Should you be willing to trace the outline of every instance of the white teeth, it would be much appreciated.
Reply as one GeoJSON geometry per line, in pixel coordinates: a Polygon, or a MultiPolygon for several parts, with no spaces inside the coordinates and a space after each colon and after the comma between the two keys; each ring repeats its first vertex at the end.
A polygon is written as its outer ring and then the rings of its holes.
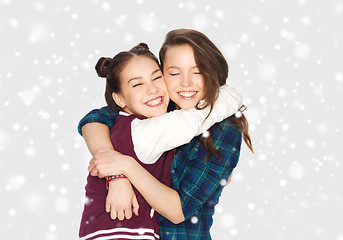
{"type": "Polygon", "coordinates": [[[150,106],[154,106],[158,104],[162,101],[162,97],[160,97],[158,98],[147,102],[146,104],[150,106]]]}
{"type": "Polygon", "coordinates": [[[190,97],[196,94],[196,91],[192,92],[186,91],[188,92],[179,92],[179,96],[180,95],[184,97],[190,97]]]}

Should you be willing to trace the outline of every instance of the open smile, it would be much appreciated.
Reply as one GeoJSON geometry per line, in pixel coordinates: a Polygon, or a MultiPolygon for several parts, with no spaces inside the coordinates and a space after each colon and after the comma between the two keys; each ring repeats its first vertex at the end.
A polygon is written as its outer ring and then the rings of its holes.
{"type": "Polygon", "coordinates": [[[145,101],[145,105],[149,106],[150,107],[156,107],[162,105],[164,101],[164,99],[161,95],[160,97],[157,97],[146,102],[145,101]]]}
{"type": "Polygon", "coordinates": [[[177,93],[179,94],[178,95],[183,99],[188,100],[192,99],[196,96],[197,92],[198,91],[181,91],[177,93]]]}

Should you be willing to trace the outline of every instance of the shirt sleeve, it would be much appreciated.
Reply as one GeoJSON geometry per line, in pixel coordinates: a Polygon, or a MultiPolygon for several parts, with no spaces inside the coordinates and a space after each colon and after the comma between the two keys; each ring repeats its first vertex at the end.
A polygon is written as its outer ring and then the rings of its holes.
{"type": "MultiPolygon", "coordinates": [[[[224,130],[216,129],[213,134],[213,141],[215,145],[222,154],[222,158],[221,160],[214,156],[213,156],[205,162],[203,158],[206,156],[206,149],[198,142],[198,149],[188,149],[188,151],[184,153],[186,158],[190,155],[192,156],[188,163],[178,189],[184,216],[186,220],[198,214],[198,211],[202,209],[204,204],[216,204],[214,203],[207,202],[212,195],[220,188],[224,187],[228,178],[233,170],[237,165],[240,153],[241,139],[241,134],[237,128],[231,126],[227,123],[222,123],[220,127],[224,130]],[[192,151],[196,151],[196,154],[192,155],[192,151]]],[[[180,159],[180,161],[185,161],[185,159],[180,159]]]]}
{"type": "Polygon", "coordinates": [[[101,123],[107,125],[110,130],[113,126],[116,119],[119,113],[106,106],[100,109],[95,109],[91,111],[85,116],[81,119],[78,125],[78,131],[81,136],[82,136],[82,128],[85,124],[95,122],[101,123]]]}
{"type": "Polygon", "coordinates": [[[225,85],[220,88],[219,95],[209,116],[210,107],[200,110],[194,108],[189,110],[177,110],[165,114],[161,116],[140,120],[142,119],[136,119],[131,123],[132,131],[132,140],[134,145],[134,149],[137,156],[142,162],[149,164],[155,163],[164,152],[175,148],[190,142],[194,137],[203,133],[216,123],[221,121],[237,112],[237,111],[242,104],[242,97],[236,89],[229,85],[225,85]]]}

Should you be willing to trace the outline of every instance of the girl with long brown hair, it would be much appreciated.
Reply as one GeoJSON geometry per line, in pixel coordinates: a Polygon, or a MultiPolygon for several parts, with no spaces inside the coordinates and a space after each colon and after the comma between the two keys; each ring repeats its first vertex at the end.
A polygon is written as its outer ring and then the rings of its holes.
{"type": "MultiPolygon", "coordinates": [[[[111,150],[104,150],[94,155],[90,163],[89,170],[91,175],[102,177],[115,174],[124,174],[132,184],[142,195],[150,205],[154,209],[159,213],[160,239],[210,239],[210,228],[213,221],[214,207],[218,203],[221,193],[238,161],[240,152],[242,137],[250,149],[253,150],[248,132],[248,124],[243,114],[237,114],[211,127],[207,133],[192,139],[190,143],[183,145],[174,151],[174,158],[171,164],[172,187],[168,187],[160,182],[150,174],[130,157],[111,150]]],[[[160,58],[163,73],[170,98],[175,103],[174,107],[187,110],[194,107],[201,109],[206,107],[213,108],[219,92],[219,88],[226,83],[228,72],[228,66],[224,57],[215,45],[203,34],[195,30],[179,29],[168,33],[160,51],[160,58]]],[[[88,145],[93,145],[95,136],[106,136],[107,127],[102,124],[90,122],[98,122],[107,124],[110,129],[113,125],[107,123],[113,121],[114,112],[108,109],[94,110],[80,122],[79,128],[82,132],[88,145]]],[[[122,215],[129,211],[127,207],[122,215]]],[[[116,184],[126,184],[121,181],[116,184]]],[[[102,137],[102,142],[107,137],[102,137]]],[[[106,148],[105,143],[102,148],[106,148]]]]}

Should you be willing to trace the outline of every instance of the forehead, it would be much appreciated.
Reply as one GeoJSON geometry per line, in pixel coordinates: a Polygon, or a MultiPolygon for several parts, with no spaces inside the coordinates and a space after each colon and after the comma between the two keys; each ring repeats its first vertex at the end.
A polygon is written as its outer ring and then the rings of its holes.
{"type": "Polygon", "coordinates": [[[151,76],[151,75],[155,70],[159,68],[158,64],[153,60],[151,58],[144,56],[135,56],[131,59],[130,59],[120,72],[120,77],[121,81],[130,80],[128,79],[134,78],[147,76],[151,76]]]}
{"type": "Polygon", "coordinates": [[[193,64],[195,63],[194,54],[192,47],[187,44],[183,44],[181,45],[177,45],[168,47],[165,57],[165,64],[173,64],[184,65],[193,64]]]}
{"type": "Polygon", "coordinates": [[[134,56],[133,58],[129,60],[122,70],[122,72],[132,71],[136,72],[137,71],[141,71],[146,72],[150,70],[150,68],[154,68],[159,67],[157,63],[155,61],[148,57],[144,56],[134,56]]]}

